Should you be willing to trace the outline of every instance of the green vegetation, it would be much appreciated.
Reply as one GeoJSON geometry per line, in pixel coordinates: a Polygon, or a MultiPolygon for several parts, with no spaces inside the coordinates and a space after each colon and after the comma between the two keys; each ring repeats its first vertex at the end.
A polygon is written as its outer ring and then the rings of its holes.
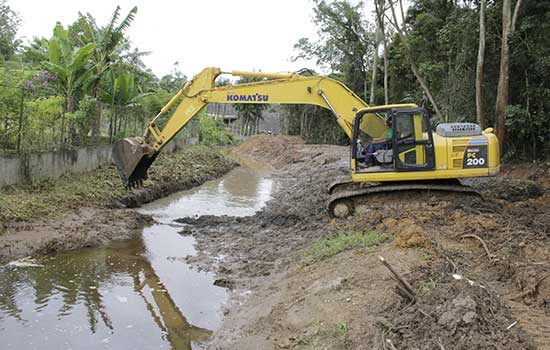
{"type": "Polygon", "coordinates": [[[204,110],[198,115],[198,118],[200,127],[199,140],[200,143],[206,145],[226,145],[233,144],[234,140],[233,138],[233,134],[225,130],[225,125],[222,119],[213,117],[206,114],[204,110]]]}
{"type": "MultiPolygon", "coordinates": [[[[397,103],[416,103],[431,109],[434,124],[441,122],[477,122],[483,125],[497,127],[498,135],[504,138],[507,156],[517,158],[547,158],[550,150],[550,87],[547,83],[550,79],[550,35],[550,14],[548,1],[522,1],[518,8],[518,0],[475,1],[403,0],[376,0],[382,25],[366,21],[365,2],[353,3],[346,0],[313,0],[314,21],[319,33],[315,38],[302,38],[295,44],[296,57],[313,59],[334,77],[346,83],[357,94],[372,104],[397,103]],[[479,81],[480,102],[476,104],[476,70],[480,40],[480,17],[486,20],[484,60],[479,81]],[[507,64],[503,51],[503,20],[510,29],[507,38],[509,48],[507,64]],[[503,5],[511,6],[511,15],[503,16],[503,5]],[[401,21],[401,3],[404,7],[404,26],[396,26],[401,21]],[[498,88],[504,76],[509,76],[509,82],[498,88]],[[503,66],[509,65],[508,74],[501,74],[503,66]],[[376,39],[377,27],[382,35],[382,41],[376,39]],[[481,7],[485,3],[487,8],[482,17],[481,7]],[[502,101],[506,115],[501,117],[502,101]],[[387,62],[386,68],[376,62],[387,62]]],[[[287,108],[284,125],[289,134],[301,134],[309,142],[347,142],[330,114],[316,107],[292,106],[287,108]]]]}
{"type": "Polygon", "coordinates": [[[305,335],[299,337],[292,348],[304,350],[312,349],[350,349],[352,344],[349,338],[349,326],[347,322],[341,321],[334,324],[330,324],[322,325],[320,321],[316,321],[309,327],[314,328],[305,335]]]}
{"type": "Polygon", "coordinates": [[[349,325],[345,322],[339,322],[335,324],[333,329],[332,330],[333,335],[336,337],[346,337],[349,331],[349,325]]]}
{"type": "Polygon", "coordinates": [[[126,33],[137,14],[137,7],[132,9],[123,17],[119,6],[105,25],[98,24],[91,13],[79,13],[78,19],[70,25],[56,24],[50,38],[34,38],[31,42],[23,44],[16,36],[21,20],[18,14],[11,9],[6,0],[0,0],[0,150],[4,153],[23,153],[49,150],[109,142],[128,135],[142,134],[146,124],[175,93],[186,79],[176,66],[171,74],[157,78],[141,59],[146,53],[132,47],[126,33]]]}
{"type": "MultiPolygon", "coordinates": [[[[240,134],[246,136],[255,135],[259,130],[259,122],[263,119],[262,114],[263,110],[267,109],[268,105],[266,104],[232,104],[233,107],[237,113],[241,121],[241,126],[240,134]]],[[[259,78],[245,77],[241,77],[237,82],[237,84],[244,84],[254,82],[262,81],[263,79],[259,78]]],[[[230,82],[225,82],[226,85],[230,82]]]]}
{"type": "MultiPolygon", "coordinates": [[[[122,197],[127,193],[121,183],[116,170],[113,166],[99,168],[86,174],[68,174],[56,179],[48,179],[10,187],[3,188],[0,194],[0,224],[11,221],[25,221],[35,218],[46,218],[59,216],[74,208],[90,206],[102,206],[122,197]]],[[[216,174],[221,169],[230,168],[233,164],[219,152],[210,147],[202,146],[189,146],[185,150],[172,154],[161,154],[149,172],[150,177],[144,184],[145,189],[157,183],[165,184],[175,181],[183,181],[216,174]]]]}
{"type": "Polygon", "coordinates": [[[327,238],[316,242],[310,247],[306,253],[306,261],[309,263],[313,263],[328,258],[348,249],[359,247],[367,247],[372,248],[387,240],[387,236],[382,233],[371,231],[352,231],[350,232],[341,232],[332,237],[327,238]]]}
{"type": "MultiPolygon", "coordinates": [[[[441,1],[437,0],[382,0],[358,2],[346,0],[313,0],[313,20],[319,32],[314,38],[297,38],[295,59],[311,59],[331,77],[342,81],[370,104],[414,102],[431,110],[434,124],[455,121],[476,122],[485,126],[496,126],[508,157],[533,159],[548,157],[550,146],[550,88],[547,83],[550,79],[550,18],[548,1],[488,0],[441,1]],[[372,15],[365,10],[374,3],[377,9],[374,22],[366,20],[372,15]]],[[[124,16],[119,7],[115,8],[108,22],[100,25],[90,13],[79,13],[76,22],[68,24],[56,23],[49,38],[36,38],[25,44],[16,35],[22,19],[9,6],[7,0],[0,0],[0,150],[4,153],[22,153],[109,142],[124,136],[141,134],[146,124],[182,85],[187,79],[176,63],[171,73],[158,79],[141,59],[148,54],[132,46],[126,33],[139,13],[135,6],[124,16]]],[[[313,106],[284,106],[283,129],[285,133],[303,136],[307,142],[343,144],[349,142],[329,111],[313,106]]],[[[265,104],[237,104],[235,108],[240,118],[241,135],[256,134],[265,104]]],[[[208,143],[227,143],[224,133],[214,133],[214,140],[207,134],[202,139],[208,143]]],[[[245,83],[256,79],[242,78],[238,83],[245,83]]],[[[228,80],[220,80],[217,85],[230,84],[228,80]]],[[[303,69],[300,74],[314,73],[303,69]]],[[[157,121],[161,127],[166,118],[157,121]]]]}

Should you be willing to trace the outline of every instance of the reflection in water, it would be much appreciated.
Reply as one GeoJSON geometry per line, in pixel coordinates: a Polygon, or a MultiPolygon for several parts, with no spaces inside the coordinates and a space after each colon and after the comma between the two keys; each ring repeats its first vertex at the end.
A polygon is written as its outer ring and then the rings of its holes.
{"type": "MultiPolygon", "coordinates": [[[[25,268],[0,268],[0,336],[3,349],[193,349],[206,340],[221,322],[220,308],[227,298],[226,290],[213,285],[214,275],[193,270],[182,261],[186,255],[195,254],[192,238],[178,235],[178,226],[156,224],[144,229],[140,238],[122,242],[114,242],[106,247],[62,253],[40,259],[43,267],[25,268]]],[[[161,201],[149,204],[143,211],[154,214],[161,222],[170,222],[176,218],[201,214],[250,215],[260,208],[270,197],[272,182],[247,169],[237,169],[220,180],[210,182],[194,190],[182,192],[161,201]]]]}

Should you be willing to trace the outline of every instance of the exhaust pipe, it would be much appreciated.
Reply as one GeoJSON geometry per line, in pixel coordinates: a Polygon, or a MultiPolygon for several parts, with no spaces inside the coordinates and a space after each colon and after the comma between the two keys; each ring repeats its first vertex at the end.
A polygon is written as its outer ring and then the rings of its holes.
{"type": "Polygon", "coordinates": [[[129,137],[116,141],[113,147],[112,154],[113,161],[117,168],[119,174],[126,188],[134,188],[142,185],[143,181],[147,179],[147,171],[156,158],[158,154],[145,140],[143,137],[129,137]]]}

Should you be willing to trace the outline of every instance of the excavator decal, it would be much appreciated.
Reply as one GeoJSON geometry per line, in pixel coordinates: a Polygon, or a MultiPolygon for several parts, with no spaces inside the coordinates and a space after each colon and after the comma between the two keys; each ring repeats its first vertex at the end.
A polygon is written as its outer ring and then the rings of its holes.
{"type": "Polygon", "coordinates": [[[263,95],[256,93],[257,94],[242,95],[232,94],[228,94],[227,97],[227,101],[232,102],[268,102],[269,99],[269,95],[263,95]]]}

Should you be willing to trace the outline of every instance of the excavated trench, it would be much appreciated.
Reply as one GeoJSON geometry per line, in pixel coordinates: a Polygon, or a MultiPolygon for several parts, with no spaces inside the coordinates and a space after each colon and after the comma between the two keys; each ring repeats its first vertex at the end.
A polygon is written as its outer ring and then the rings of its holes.
{"type": "Polygon", "coordinates": [[[217,286],[215,274],[191,268],[185,261],[187,257],[196,255],[194,237],[179,234],[185,225],[172,222],[177,218],[204,215],[229,215],[239,217],[255,214],[270,198],[274,181],[266,175],[247,168],[236,168],[220,179],[208,182],[197,188],[177,193],[143,206],[139,211],[153,216],[155,223],[147,226],[133,239],[115,242],[99,248],[81,249],[33,259],[18,260],[0,268],[0,336],[3,349],[192,349],[199,348],[219,326],[222,318],[222,306],[228,298],[228,289],[217,286]]]}
{"type": "Polygon", "coordinates": [[[234,148],[231,154],[274,167],[269,177],[240,167],[221,179],[149,204],[140,211],[153,216],[156,223],[140,232],[137,239],[115,243],[100,249],[86,249],[27,262],[42,267],[5,267],[0,274],[0,283],[7,287],[0,292],[0,334],[3,348],[34,348],[123,349],[127,348],[220,349],[387,349],[386,340],[391,340],[397,349],[545,349],[549,347],[550,301],[550,215],[548,183],[550,169],[522,167],[527,173],[472,180],[471,185],[483,190],[483,199],[451,195],[443,201],[431,196],[391,195],[372,200],[363,214],[343,219],[331,219],[326,213],[327,187],[336,177],[349,174],[348,148],[325,145],[305,145],[297,137],[257,136],[234,148]],[[312,244],[322,248],[342,237],[373,231],[386,238],[375,246],[354,245],[332,254],[311,259],[312,244]],[[396,284],[377,256],[381,255],[410,282],[417,294],[415,304],[394,293],[396,284]]]}

